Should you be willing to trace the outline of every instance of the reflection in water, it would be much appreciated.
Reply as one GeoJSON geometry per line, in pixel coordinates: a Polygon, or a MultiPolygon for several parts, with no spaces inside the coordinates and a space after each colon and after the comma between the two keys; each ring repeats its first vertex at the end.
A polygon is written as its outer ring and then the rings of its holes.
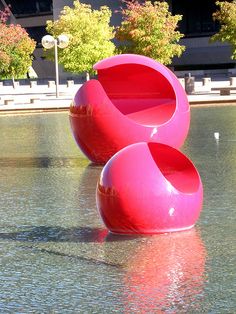
{"type": "MultiPolygon", "coordinates": [[[[190,308],[197,310],[198,304],[202,295],[205,277],[204,276],[206,252],[199,234],[195,228],[185,232],[144,237],[136,236],[122,236],[109,234],[102,239],[96,240],[97,245],[93,247],[93,252],[97,252],[97,257],[107,265],[116,265],[124,269],[123,280],[124,287],[123,292],[123,300],[125,313],[156,313],[156,310],[167,310],[176,311],[184,306],[190,308]]],[[[79,193],[84,196],[80,199],[86,202],[87,206],[95,209],[95,191],[96,183],[102,168],[101,166],[88,165],[85,169],[80,178],[79,189],[79,193]]],[[[106,235],[105,231],[99,235],[106,235]]],[[[80,207],[84,204],[80,203],[80,207]]]]}
{"type": "Polygon", "coordinates": [[[204,273],[206,254],[205,247],[196,228],[188,231],[184,232],[151,236],[142,241],[140,245],[133,250],[129,250],[129,255],[127,259],[126,270],[124,277],[124,282],[126,287],[124,298],[126,313],[132,313],[136,312],[143,313],[155,313],[156,310],[168,310],[169,313],[177,313],[185,304],[186,310],[193,308],[197,312],[198,303],[202,296],[204,281],[204,273]]]}
{"type": "Polygon", "coordinates": [[[0,308],[3,313],[140,313],[235,313],[236,304],[235,297],[235,255],[236,153],[235,107],[192,109],[191,129],[183,150],[194,163],[200,172],[204,186],[204,207],[197,225],[203,239],[204,246],[198,232],[194,229],[187,232],[143,237],[119,236],[108,234],[97,212],[95,195],[96,183],[103,167],[91,165],[79,150],[73,138],[69,125],[68,114],[53,114],[0,117],[1,144],[0,157],[0,211],[1,219],[0,239],[1,289],[0,308]],[[215,130],[221,134],[218,145],[213,136],[215,130]]]}
{"type": "Polygon", "coordinates": [[[85,199],[90,201],[88,203],[92,202],[95,207],[96,207],[95,199],[97,182],[103,167],[98,165],[93,164],[89,164],[86,168],[84,168],[80,178],[78,189],[79,193],[84,195],[85,199]]]}
{"type": "Polygon", "coordinates": [[[0,158],[0,168],[54,168],[76,168],[80,167],[80,168],[87,165],[87,160],[81,157],[80,158],[76,158],[54,157],[2,157],[4,158],[0,158]]]}
{"type": "Polygon", "coordinates": [[[102,166],[92,164],[88,164],[86,168],[84,168],[79,178],[78,183],[74,197],[75,197],[74,201],[80,209],[80,211],[84,213],[83,220],[87,226],[93,227],[98,226],[105,227],[101,220],[97,210],[96,203],[96,187],[98,179],[102,169],[102,166]]]}

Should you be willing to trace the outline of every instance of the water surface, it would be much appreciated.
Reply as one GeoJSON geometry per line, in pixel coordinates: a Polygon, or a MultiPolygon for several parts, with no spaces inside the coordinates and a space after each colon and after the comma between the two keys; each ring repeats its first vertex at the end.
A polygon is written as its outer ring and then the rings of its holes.
{"type": "Polygon", "coordinates": [[[107,232],[97,212],[95,198],[95,189],[97,180],[102,168],[91,164],[78,149],[71,134],[67,113],[41,114],[14,116],[0,116],[0,131],[1,135],[0,154],[0,283],[0,313],[7,313],[234,313],[236,309],[236,246],[235,242],[236,214],[236,106],[223,107],[192,108],[191,127],[187,141],[182,149],[192,160],[200,172],[204,187],[204,204],[202,213],[195,228],[187,232],[141,237],[114,236],[107,232]],[[220,138],[218,142],[214,139],[214,132],[220,132],[220,138]]]}

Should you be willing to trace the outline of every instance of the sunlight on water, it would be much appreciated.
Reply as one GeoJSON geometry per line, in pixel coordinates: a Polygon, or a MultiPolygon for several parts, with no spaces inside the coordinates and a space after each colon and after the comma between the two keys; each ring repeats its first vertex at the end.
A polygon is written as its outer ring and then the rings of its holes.
{"type": "Polygon", "coordinates": [[[195,228],[185,232],[142,237],[115,236],[108,233],[99,217],[96,207],[95,193],[96,183],[103,167],[90,164],[77,147],[71,133],[67,113],[0,117],[1,146],[0,155],[0,212],[1,216],[0,245],[0,295],[0,308],[3,313],[234,313],[236,306],[235,261],[236,263],[235,236],[236,214],[236,122],[236,107],[192,108],[192,118],[189,136],[182,150],[194,163],[200,172],[204,187],[204,207],[200,218],[195,228]],[[217,142],[214,136],[214,132],[219,132],[220,136],[217,142]]]}

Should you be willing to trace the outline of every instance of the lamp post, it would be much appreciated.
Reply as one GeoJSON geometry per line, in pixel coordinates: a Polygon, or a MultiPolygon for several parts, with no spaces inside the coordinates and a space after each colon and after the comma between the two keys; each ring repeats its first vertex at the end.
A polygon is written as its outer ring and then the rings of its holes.
{"type": "Polygon", "coordinates": [[[59,96],[59,80],[58,61],[58,47],[63,49],[67,47],[69,43],[69,39],[67,35],[61,34],[63,35],[60,35],[56,38],[50,35],[46,35],[43,37],[41,42],[43,47],[46,49],[50,49],[54,47],[55,61],[55,65],[56,83],[56,98],[60,97],[59,96]]]}

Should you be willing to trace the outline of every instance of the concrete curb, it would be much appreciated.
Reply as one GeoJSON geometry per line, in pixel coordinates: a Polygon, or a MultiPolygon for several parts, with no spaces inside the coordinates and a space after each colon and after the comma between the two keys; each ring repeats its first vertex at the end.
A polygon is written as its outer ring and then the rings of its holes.
{"type": "MultiPolygon", "coordinates": [[[[78,85],[74,85],[73,88],[67,88],[60,86],[60,98],[55,98],[55,92],[43,86],[39,90],[39,86],[33,90],[26,87],[17,88],[16,90],[6,87],[0,90],[0,115],[11,114],[37,113],[42,112],[51,112],[68,111],[72,100],[75,94],[82,84],[78,85]],[[9,104],[4,104],[6,99],[10,99],[9,104]]],[[[216,91],[204,91],[200,85],[193,95],[187,95],[191,107],[192,106],[217,106],[236,105],[236,91],[232,91],[231,95],[220,95],[220,93],[216,91]]],[[[220,86],[226,85],[226,83],[221,81],[220,86]]]]}

